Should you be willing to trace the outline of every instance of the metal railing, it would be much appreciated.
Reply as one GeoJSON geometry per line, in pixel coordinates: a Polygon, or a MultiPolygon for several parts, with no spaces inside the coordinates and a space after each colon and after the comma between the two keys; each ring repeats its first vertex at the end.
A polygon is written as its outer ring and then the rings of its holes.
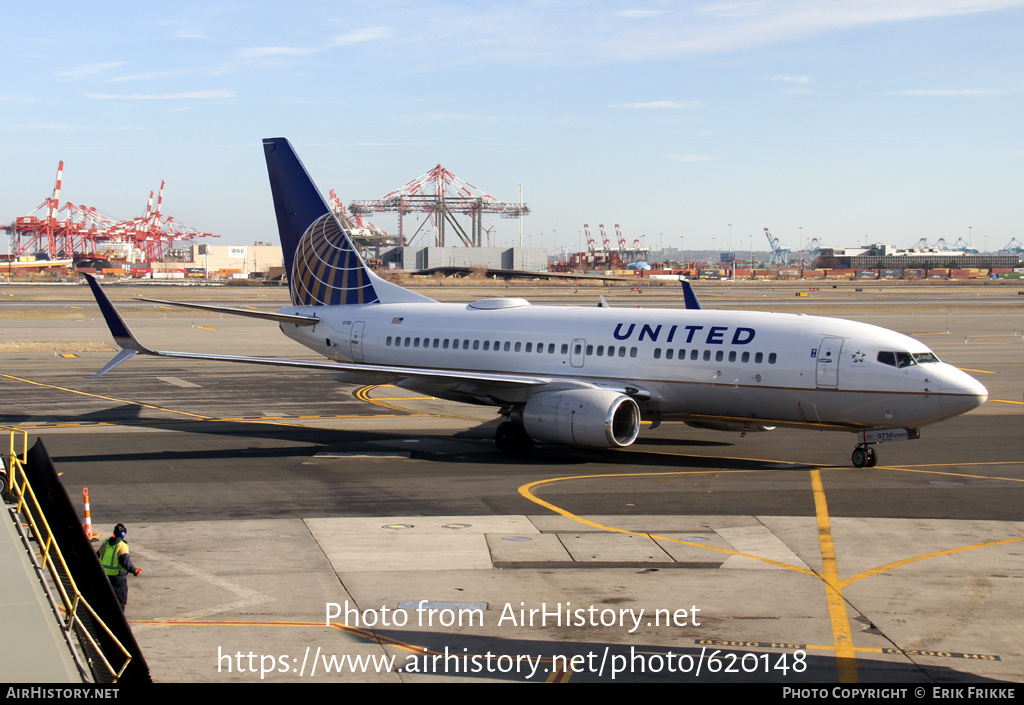
{"type": "MultiPolygon", "coordinates": [[[[34,539],[41,551],[38,557],[29,549],[30,556],[40,573],[44,567],[48,572],[60,596],[60,604],[54,604],[55,612],[63,612],[63,619],[57,615],[65,634],[74,633],[80,642],[87,642],[116,684],[133,658],[129,652],[99,617],[79,590],[25,473],[27,461],[27,432],[14,428],[0,426],[0,432],[7,431],[10,439],[6,462],[8,495],[16,505],[11,511],[22,517],[29,530],[29,538],[24,535],[20,520],[17,527],[24,540],[34,539]],[[124,664],[114,667],[83,620],[83,614],[88,615],[92,624],[106,634],[124,657],[124,664]]],[[[48,597],[53,605],[53,596],[47,588],[48,597]]],[[[110,658],[117,657],[116,651],[110,658]]]]}

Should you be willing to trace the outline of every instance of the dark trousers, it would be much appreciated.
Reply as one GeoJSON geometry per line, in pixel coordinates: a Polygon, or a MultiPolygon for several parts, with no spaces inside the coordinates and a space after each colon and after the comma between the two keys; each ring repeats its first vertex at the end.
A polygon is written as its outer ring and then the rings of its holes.
{"type": "Polygon", "coordinates": [[[121,576],[108,576],[109,579],[114,592],[121,606],[122,612],[124,612],[126,607],[128,592],[128,586],[127,575],[121,576]]]}

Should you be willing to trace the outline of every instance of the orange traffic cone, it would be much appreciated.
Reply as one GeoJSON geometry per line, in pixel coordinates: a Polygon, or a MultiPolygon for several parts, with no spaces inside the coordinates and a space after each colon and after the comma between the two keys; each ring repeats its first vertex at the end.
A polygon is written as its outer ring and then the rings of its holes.
{"type": "Polygon", "coordinates": [[[90,511],[89,497],[87,488],[83,488],[84,512],[84,516],[85,520],[84,529],[87,539],[91,541],[94,537],[92,530],[92,525],[90,511]]]}

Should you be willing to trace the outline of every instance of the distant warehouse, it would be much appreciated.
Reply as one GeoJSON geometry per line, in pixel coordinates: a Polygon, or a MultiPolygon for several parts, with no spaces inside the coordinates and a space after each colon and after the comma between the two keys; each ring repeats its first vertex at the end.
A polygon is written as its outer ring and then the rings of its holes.
{"type": "Polygon", "coordinates": [[[283,255],[281,246],[262,242],[257,242],[249,246],[230,246],[222,245],[190,244],[171,250],[163,263],[154,263],[154,268],[163,270],[176,269],[185,271],[188,275],[207,276],[217,274],[230,273],[237,278],[262,277],[267,275],[271,270],[283,268],[283,255]]]}
{"type": "Polygon", "coordinates": [[[878,243],[861,248],[822,248],[815,267],[822,268],[863,270],[874,269],[892,269],[979,268],[983,269],[1000,268],[1013,268],[1019,266],[1020,256],[1009,252],[989,253],[970,252],[960,250],[918,249],[898,249],[891,245],[878,243]]]}

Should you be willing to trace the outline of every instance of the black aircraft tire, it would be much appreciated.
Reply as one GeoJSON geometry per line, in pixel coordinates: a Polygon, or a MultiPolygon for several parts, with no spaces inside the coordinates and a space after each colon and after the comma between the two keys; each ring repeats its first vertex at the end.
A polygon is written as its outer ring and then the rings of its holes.
{"type": "Polygon", "coordinates": [[[868,451],[861,447],[856,447],[852,454],[852,462],[855,467],[862,468],[869,464],[869,456],[868,451]]]}
{"type": "Polygon", "coordinates": [[[495,435],[495,442],[499,450],[503,452],[510,452],[516,450],[520,447],[520,437],[521,433],[513,422],[503,422],[497,427],[495,435]]]}

